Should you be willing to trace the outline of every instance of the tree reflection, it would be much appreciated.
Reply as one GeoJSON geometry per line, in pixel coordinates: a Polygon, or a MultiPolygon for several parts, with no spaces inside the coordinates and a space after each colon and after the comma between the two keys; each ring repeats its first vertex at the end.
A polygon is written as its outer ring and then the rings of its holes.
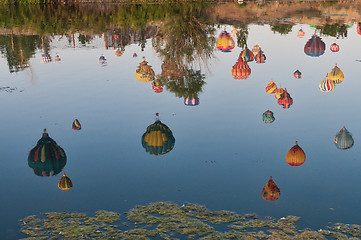
{"type": "Polygon", "coordinates": [[[166,20],[160,31],[155,38],[153,38],[152,44],[156,51],[163,60],[168,62],[180,69],[184,69],[198,61],[199,66],[202,62],[207,67],[207,60],[213,56],[215,42],[214,31],[215,33],[215,28],[201,20],[202,12],[203,11],[202,4],[196,4],[194,5],[183,5],[179,8],[180,14],[173,16],[166,20]]]}
{"type": "Polygon", "coordinates": [[[246,47],[247,47],[248,29],[248,25],[243,23],[240,24],[235,26],[236,29],[238,29],[237,34],[237,46],[243,49],[246,47]]]}
{"type": "Polygon", "coordinates": [[[160,79],[167,90],[175,94],[177,97],[182,98],[190,97],[197,98],[199,94],[203,91],[203,87],[205,83],[204,78],[205,80],[205,75],[199,70],[195,70],[191,68],[187,69],[184,69],[179,76],[158,76],[158,79],[160,79]]]}
{"type": "Polygon", "coordinates": [[[1,55],[5,57],[7,61],[9,69],[11,73],[20,71],[28,67],[29,67],[29,59],[34,56],[36,49],[41,48],[41,37],[32,35],[30,36],[20,35],[16,35],[10,34],[12,35],[0,35],[0,51],[1,55]]]}

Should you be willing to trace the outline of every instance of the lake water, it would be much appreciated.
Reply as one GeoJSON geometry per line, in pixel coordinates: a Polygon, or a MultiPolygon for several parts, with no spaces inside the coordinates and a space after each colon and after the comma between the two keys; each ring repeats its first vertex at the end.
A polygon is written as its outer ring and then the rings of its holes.
{"type": "MultiPolygon", "coordinates": [[[[190,202],[204,205],[211,210],[230,210],[241,214],[250,213],[278,218],[289,215],[301,216],[299,226],[317,229],[336,222],[360,224],[361,198],[359,170],[361,166],[360,152],[361,124],[360,100],[361,36],[358,31],[357,17],[353,21],[343,20],[339,15],[333,24],[318,25],[297,16],[280,24],[287,32],[276,31],[274,22],[245,22],[231,18],[210,23],[202,20],[178,23],[173,18],[167,26],[167,19],[155,24],[136,40],[131,36],[127,44],[120,44],[120,27],[105,26],[103,33],[94,31],[86,34],[80,27],[74,34],[44,33],[41,46],[41,34],[15,35],[15,47],[29,45],[26,36],[36,36],[33,54],[13,71],[9,71],[10,34],[4,32],[0,64],[0,84],[2,171],[0,175],[0,187],[4,193],[0,199],[1,219],[0,239],[12,239],[22,237],[18,220],[26,216],[52,211],[72,211],[92,213],[101,209],[124,212],[139,204],[144,205],[157,201],[170,201],[180,204],[190,202]],[[28,155],[42,135],[43,129],[47,129],[50,137],[65,151],[67,158],[65,168],[45,170],[38,177],[30,166],[28,155]],[[142,137],[148,127],[158,119],[172,131],[174,142],[167,134],[168,144],[163,155],[151,155],[146,151],[142,137]],[[259,45],[266,56],[265,63],[247,62],[251,73],[241,64],[245,70],[238,75],[241,79],[235,79],[231,71],[246,45],[251,51],[254,45],[259,45]],[[284,110],[273,94],[266,93],[265,88],[271,81],[288,90],[294,103],[284,110]],[[318,86],[336,64],[344,75],[344,80],[328,92],[322,92],[318,86]],[[290,166],[284,158],[296,140],[305,153],[307,159],[301,166],[290,166]],[[344,125],[354,138],[354,146],[345,150],[337,149],[334,138],[344,125]],[[280,190],[280,196],[275,202],[262,199],[262,190],[271,176],[280,190]],[[135,74],[144,57],[153,70],[143,79],[137,80],[135,74]],[[224,40],[222,47],[231,50],[227,52],[218,50],[216,43],[223,31],[227,31],[235,43],[233,48],[224,40]],[[72,180],[73,188],[69,190],[59,190],[58,183],[64,172],[72,180]],[[315,54],[305,51],[305,45],[313,36],[317,36],[315,54]],[[267,124],[262,121],[262,115],[267,109],[273,112],[276,121],[267,124]],[[157,93],[151,86],[155,78],[164,91],[157,93]],[[327,26],[337,26],[336,35],[326,34],[327,26]],[[72,130],[72,123],[77,118],[81,124],[81,130],[72,130]],[[53,61],[45,63],[42,54],[49,54],[53,61]],[[329,48],[335,42],[340,50],[334,53],[329,48]],[[303,74],[299,80],[293,75],[297,69],[303,74]],[[98,61],[102,54],[106,59],[106,65],[98,61]],[[120,57],[115,54],[118,47],[123,51],[120,57]],[[62,171],[54,176],[49,176],[51,171],[62,171]],[[297,36],[301,28],[304,33],[303,37],[297,36]],[[80,41],[84,36],[88,37],[86,43],[80,41]],[[54,61],[57,54],[62,61],[54,61]],[[189,24],[189,29],[179,29],[189,24]],[[246,44],[239,43],[244,37],[246,44]]],[[[234,11],[246,11],[249,5],[234,11]]],[[[270,18],[278,24],[280,19],[270,18]]],[[[322,11],[317,16],[330,12],[322,11]]]]}

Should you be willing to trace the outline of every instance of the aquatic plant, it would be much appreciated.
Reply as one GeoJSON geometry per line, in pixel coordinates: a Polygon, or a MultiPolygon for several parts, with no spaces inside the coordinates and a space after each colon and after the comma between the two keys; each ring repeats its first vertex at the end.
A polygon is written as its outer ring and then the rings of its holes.
{"type": "Polygon", "coordinates": [[[156,237],[163,239],[200,239],[204,240],[217,239],[324,239],[334,238],[339,239],[358,239],[361,235],[361,226],[337,223],[333,226],[315,231],[308,229],[298,230],[295,224],[301,218],[294,216],[283,217],[277,220],[269,217],[259,218],[253,214],[240,215],[229,211],[210,211],[204,206],[190,203],[181,205],[169,202],[157,202],[144,206],[137,206],[125,213],[126,219],[121,219],[120,213],[105,211],[99,211],[95,213],[95,217],[89,217],[84,213],[55,213],[46,213],[40,216],[32,215],[25,218],[20,221],[22,225],[21,232],[28,236],[27,240],[34,239],[137,239],[144,240],[156,237]],[[228,227],[224,233],[214,229],[221,224],[228,227]]]}

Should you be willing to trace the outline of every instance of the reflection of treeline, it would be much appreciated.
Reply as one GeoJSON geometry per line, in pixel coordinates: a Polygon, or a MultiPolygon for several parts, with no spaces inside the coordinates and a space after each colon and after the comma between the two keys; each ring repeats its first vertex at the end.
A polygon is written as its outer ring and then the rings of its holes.
{"type": "Polygon", "coordinates": [[[339,38],[343,38],[347,37],[347,28],[349,27],[351,27],[344,24],[335,24],[329,25],[331,24],[326,24],[323,26],[316,26],[316,29],[319,30],[321,35],[331,36],[339,38]]]}
{"type": "MultiPolygon", "coordinates": [[[[163,21],[172,16],[179,15],[186,4],[174,3],[176,4],[150,4],[114,5],[104,9],[97,5],[30,5],[0,5],[0,23],[3,28],[10,29],[15,28],[21,30],[29,30],[37,34],[62,34],[81,31],[102,32],[107,28],[114,26],[123,27],[130,26],[134,28],[143,28],[149,23],[157,21],[163,21]]],[[[193,8],[204,8],[205,4],[199,3],[186,6],[193,8]]]]}
{"type": "Polygon", "coordinates": [[[41,37],[32,35],[33,36],[17,35],[0,35],[0,51],[1,55],[5,57],[8,63],[10,73],[11,72],[17,72],[29,66],[29,59],[34,56],[36,50],[42,46],[41,42],[41,37]]]}

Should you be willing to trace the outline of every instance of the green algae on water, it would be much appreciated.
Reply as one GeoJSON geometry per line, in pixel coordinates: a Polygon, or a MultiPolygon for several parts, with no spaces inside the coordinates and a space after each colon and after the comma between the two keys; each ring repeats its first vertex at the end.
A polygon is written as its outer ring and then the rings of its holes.
{"type": "Polygon", "coordinates": [[[277,220],[269,217],[259,218],[252,214],[241,215],[228,211],[210,211],[204,206],[190,203],[181,205],[169,202],[157,202],[144,206],[138,206],[126,212],[124,216],[116,212],[104,211],[97,211],[94,217],[90,217],[83,213],[50,212],[39,216],[32,215],[20,220],[22,227],[20,231],[25,235],[27,240],[38,239],[123,239],[128,240],[169,239],[199,239],[203,240],[242,239],[339,239],[358,239],[361,235],[361,226],[337,223],[333,226],[314,231],[308,228],[303,230],[297,229],[296,223],[300,218],[296,216],[288,216],[277,220]],[[215,230],[220,227],[226,230],[222,231],[215,230]]]}

